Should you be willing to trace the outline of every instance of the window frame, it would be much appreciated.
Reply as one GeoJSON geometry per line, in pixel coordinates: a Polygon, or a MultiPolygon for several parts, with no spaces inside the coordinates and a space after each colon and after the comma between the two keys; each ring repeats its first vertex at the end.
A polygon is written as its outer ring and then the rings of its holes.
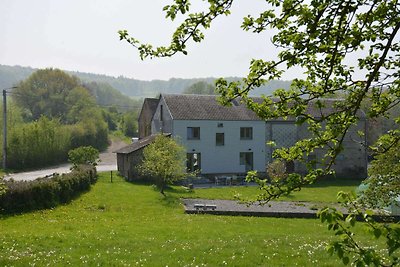
{"type": "Polygon", "coordinates": [[[240,140],[252,140],[253,138],[253,127],[240,127],[240,140]]]}
{"type": "Polygon", "coordinates": [[[187,127],[187,140],[200,140],[200,127],[187,127]]]}
{"type": "Polygon", "coordinates": [[[224,146],[225,144],[225,138],[224,133],[216,133],[215,138],[216,136],[215,142],[216,140],[216,146],[224,146]],[[222,141],[221,143],[221,139],[218,138],[219,137],[221,138],[222,135],[222,141]]]}

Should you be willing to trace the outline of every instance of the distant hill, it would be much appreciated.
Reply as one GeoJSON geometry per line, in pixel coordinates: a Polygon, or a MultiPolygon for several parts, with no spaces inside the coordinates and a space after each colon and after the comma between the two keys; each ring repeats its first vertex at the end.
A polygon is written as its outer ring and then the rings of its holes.
{"type": "MultiPolygon", "coordinates": [[[[85,83],[89,83],[93,82],[101,84],[108,84],[122,93],[128,96],[135,97],[154,97],[160,93],[182,93],[184,89],[199,81],[205,81],[212,84],[216,78],[198,78],[188,79],[172,78],[167,81],[165,80],[159,80],[145,81],[127,78],[122,76],[116,77],[89,73],[65,71],[80,78],[85,83]]],[[[0,65],[0,89],[10,87],[25,79],[37,69],[29,67],[0,65]]],[[[269,94],[275,89],[282,88],[287,89],[290,87],[291,81],[277,81],[272,81],[265,86],[255,89],[251,95],[269,94]]],[[[230,77],[226,79],[230,81],[241,79],[238,77],[230,77]]]]}

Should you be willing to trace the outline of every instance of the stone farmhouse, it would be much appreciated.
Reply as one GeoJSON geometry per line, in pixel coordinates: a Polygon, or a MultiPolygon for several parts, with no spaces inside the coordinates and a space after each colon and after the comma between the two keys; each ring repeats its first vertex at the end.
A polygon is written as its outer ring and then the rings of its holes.
{"type": "MultiPolygon", "coordinates": [[[[213,177],[219,175],[243,175],[250,170],[256,170],[261,173],[265,173],[266,165],[273,161],[272,154],[273,150],[280,147],[287,147],[292,145],[298,140],[308,136],[307,124],[299,125],[295,124],[295,118],[286,120],[282,119],[265,121],[258,118],[256,114],[243,105],[235,101],[231,107],[222,106],[216,101],[216,96],[206,95],[182,95],[162,94],[155,105],[155,100],[146,99],[139,117],[140,142],[147,145],[156,133],[168,134],[178,139],[187,149],[187,166],[190,171],[198,170],[202,176],[213,177]],[[270,141],[275,141],[275,148],[266,144],[270,141]]],[[[365,178],[367,169],[367,157],[365,149],[361,144],[366,141],[361,139],[356,133],[360,130],[365,131],[366,123],[365,114],[359,113],[360,122],[353,128],[344,141],[344,151],[339,156],[334,167],[338,177],[365,178]]],[[[139,155],[138,150],[144,147],[132,144],[130,149],[125,149],[116,152],[118,156],[118,169],[126,178],[132,179],[135,172],[133,164],[128,165],[122,164],[122,154],[127,158],[139,155]],[[127,169],[131,170],[129,177],[127,177],[127,169]]],[[[305,167],[299,164],[289,164],[288,169],[299,172],[305,172],[305,167]]],[[[324,151],[320,150],[309,156],[309,160],[319,159],[324,151]]],[[[319,114],[320,110],[310,105],[308,112],[313,115],[319,114]]],[[[324,101],[334,101],[329,99],[324,101]]]]}

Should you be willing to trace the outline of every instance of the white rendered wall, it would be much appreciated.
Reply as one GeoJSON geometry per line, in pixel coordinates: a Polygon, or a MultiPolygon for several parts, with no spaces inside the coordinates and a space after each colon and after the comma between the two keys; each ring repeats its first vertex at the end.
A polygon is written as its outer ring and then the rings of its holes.
{"type": "Polygon", "coordinates": [[[256,171],[265,172],[265,122],[261,121],[220,121],[198,120],[173,120],[173,136],[178,137],[182,143],[187,149],[187,153],[201,153],[201,171],[203,174],[216,173],[245,173],[245,166],[240,164],[240,152],[253,152],[253,166],[256,171]],[[200,127],[200,140],[187,140],[187,127],[200,127]],[[240,140],[240,127],[253,127],[253,136],[252,140],[240,140]],[[224,146],[216,146],[216,133],[224,133],[225,137],[225,141],[224,146]],[[219,122],[223,124],[223,127],[218,127],[219,122]]]}

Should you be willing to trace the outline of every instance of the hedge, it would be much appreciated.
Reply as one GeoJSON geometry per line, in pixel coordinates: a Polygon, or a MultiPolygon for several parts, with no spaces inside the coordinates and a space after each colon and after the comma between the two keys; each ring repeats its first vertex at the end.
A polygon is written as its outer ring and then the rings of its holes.
{"type": "Polygon", "coordinates": [[[52,208],[60,204],[66,203],[77,197],[83,192],[88,191],[92,185],[97,181],[97,177],[96,168],[91,166],[83,166],[67,174],[56,174],[51,177],[41,178],[31,181],[19,181],[9,180],[5,181],[6,188],[6,193],[0,196],[0,212],[4,214],[16,213],[44,209],[52,208]]]}

